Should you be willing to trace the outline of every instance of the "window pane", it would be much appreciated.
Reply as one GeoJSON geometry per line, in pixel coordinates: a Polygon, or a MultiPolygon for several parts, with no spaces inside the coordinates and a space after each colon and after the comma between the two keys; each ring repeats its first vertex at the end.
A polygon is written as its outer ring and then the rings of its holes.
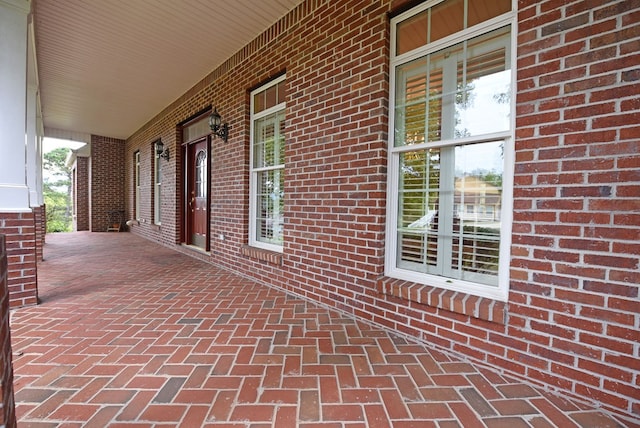
{"type": "Polygon", "coordinates": [[[455,147],[455,182],[454,203],[458,206],[466,206],[466,211],[459,211],[455,214],[452,268],[457,271],[460,278],[491,285],[497,284],[497,279],[501,220],[500,216],[502,201],[503,142],[483,143],[455,147]]]}
{"type": "Polygon", "coordinates": [[[396,26],[396,50],[395,55],[400,55],[425,45],[439,40],[503,14],[511,11],[511,0],[447,0],[400,22],[396,26]]]}
{"type": "Polygon", "coordinates": [[[468,1],[468,19],[467,28],[475,25],[507,12],[511,11],[511,0],[486,0],[482,1],[476,0],[468,1]]]}
{"type": "Polygon", "coordinates": [[[456,137],[476,136],[488,133],[504,131],[509,129],[510,103],[510,87],[511,75],[507,61],[507,50],[510,28],[504,28],[469,41],[464,48],[464,52],[460,50],[457,71],[459,92],[456,97],[456,137]]]}
{"type": "Polygon", "coordinates": [[[264,92],[260,92],[254,95],[254,104],[253,109],[254,109],[253,113],[258,113],[264,110],[265,108],[264,96],[264,92]]]}
{"type": "Polygon", "coordinates": [[[285,101],[285,86],[286,80],[283,80],[277,84],[277,104],[284,103],[285,101]]]}
{"type": "Polygon", "coordinates": [[[260,168],[281,165],[284,163],[284,111],[280,111],[275,113],[254,121],[253,168],[260,168]]]}
{"type": "Polygon", "coordinates": [[[431,149],[404,153],[400,154],[400,178],[398,200],[398,266],[410,270],[477,282],[489,285],[497,285],[502,197],[503,141],[458,146],[453,149],[431,149]]]}
{"type": "Polygon", "coordinates": [[[257,241],[275,244],[282,244],[282,236],[284,220],[284,172],[281,168],[257,173],[257,204],[256,221],[257,225],[256,236],[257,241]]]}
{"type": "Polygon", "coordinates": [[[430,30],[430,42],[433,42],[455,33],[464,29],[464,0],[450,0],[439,4],[431,9],[430,30]]]}
{"type": "Polygon", "coordinates": [[[203,118],[194,123],[193,123],[188,126],[184,127],[182,132],[183,136],[183,143],[189,142],[211,133],[208,121],[208,117],[203,117],[203,118]]]}
{"type": "Polygon", "coordinates": [[[400,146],[480,135],[508,130],[510,126],[510,98],[511,75],[507,61],[507,47],[509,42],[510,28],[506,27],[426,56],[397,67],[396,71],[395,146],[400,146]]]}
{"type": "Polygon", "coordinates": [[[426,98],[427,85],[425,72],[427,65],[426,59],[421,59],[407,64],[399,68],[397,74],[395,120],[395,145],[400,146],[418,144],[425,142],[426,98]]]}
{"type": "Polygon", "coordinates": [[[395,146],[418,144],[428,141],[438,141],[446,137],[443,133],[443,125],[451,127],[453,122],[442,115],[448,113],[451,118],[453,114],[452,104],[455,94],[452,90],[445,94],[444,68],[444,60],[449,54],[448,50],[411,62],[398,68],[398,81],[396,105],[396,133],[395,146]],[[447,110],[445,104],[449,106],[447,110]]]}
{"type": "Polygon", "coordinates": [[[277,86],[271,86],[265,90],[265,109],[267,109],[277,105],[277,86]]]}
{"type": "Polygon", "coordinates": [[[398,257],[401,266],[406,262],[412,263],[411,269],[427,273],[437,273],[437,259],[439,227],[438,222],[438,214],[440,206],[440,150],[430,150],[410,152],[401,155],[401,165],[398,225],[398,240],[399,246],[398,257]]]}
{"type": "Polygon", "coordinates": [[[427,43],[428,21],[428,11],[425,11],[399,23],[397,27],[397,36],[396,55],[400,55],[407,52],[424,45],[427,43]]]}

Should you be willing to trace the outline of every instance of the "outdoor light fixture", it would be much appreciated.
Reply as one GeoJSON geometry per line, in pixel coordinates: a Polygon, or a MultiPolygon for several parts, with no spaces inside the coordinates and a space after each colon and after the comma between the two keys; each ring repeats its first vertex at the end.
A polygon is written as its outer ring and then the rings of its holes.
{"type": "Polygon", "coordinates": [[[209,118],[209,125],[214,135],[220,137],[226,143],[228,139],[228,135],[230,127],[229,128],[228,123],[222,123],[221,117],[216,108],[215,108],[209,118]]]}
{"type": "Polygon", "coordinates": [[[164,149],[164,145],[161,139],[155,143],[155,146],[156,156],[164,159],[169,162],[170,154],[169,149],[164,149]]]}

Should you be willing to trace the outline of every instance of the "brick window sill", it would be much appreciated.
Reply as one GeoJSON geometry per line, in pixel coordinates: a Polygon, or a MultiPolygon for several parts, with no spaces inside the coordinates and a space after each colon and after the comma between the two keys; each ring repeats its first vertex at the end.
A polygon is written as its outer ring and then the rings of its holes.
{"type": "Polygon", "coordinates": [[[448,311],[504,325],[507,319],[507,303],[492,299],[444,289],[393,278],[384,277],[377,281],[376,286],[379,293],[448,311]]]}
{"type": "Polygon", "coordinates": [[[252,247],[248,245],[244,245],[242,248],[242,254],[245,256],[267,262],[271,264],[278,265],[282,265],[282,255],[281,253],[265,250],[260,248],[252,247]]]}

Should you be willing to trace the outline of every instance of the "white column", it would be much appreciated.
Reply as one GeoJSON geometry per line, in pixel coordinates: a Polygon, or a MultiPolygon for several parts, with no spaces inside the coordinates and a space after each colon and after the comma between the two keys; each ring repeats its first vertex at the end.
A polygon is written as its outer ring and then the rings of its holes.
{"type": "Polygon", "coordinates": [[[27,90],[26,136],[26,148],[27,154],[26,158],[27,178],[27,185],[29,189],[30,199],[30,206],[35,207],[40,206],[39,201],[37,177],[38,179],[38,169],[41,169],[42,163],[38,156],[41,155],[38,150],[38,144],[39,140],[36,127],[37,123],[36,107],[37,105],[37,87],[29,86],[27,90]]]}
{"type": "Polygon", "coordinates": [[[31,207],[38,207],[44,205],[43,190],[43,160],[42,145],[44,130],[42,121],[41,106],[39,96],[39,87],[35,41],[35,34],[33,22],[33,15],[30,15],[28,27],[27,66],[27,102],[26,125],[27,153],[27,184],[29,188],[30,196],[30,203],[31,207]]]}
{"type": "Polygon", "coordinates": [[[27,80],[27,50],[28,16],[30,12],[30,0],[0,0],[0,95],[0,163],[0,212],[31,212],[29,201],[29,190],[26,177],[26,116],[27,104],[26,100],[27,80]]]}

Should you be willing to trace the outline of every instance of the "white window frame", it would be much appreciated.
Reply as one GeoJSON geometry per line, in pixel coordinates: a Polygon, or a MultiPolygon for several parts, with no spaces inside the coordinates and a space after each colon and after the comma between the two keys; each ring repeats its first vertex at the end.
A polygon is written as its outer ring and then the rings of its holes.
{"type": "Polygon", "coordinates": [[[442,2],[442,0],[436,0],[427,2],[393,18],[391,22],[391,43],[389,121],[389,137],[387,211],[385,255],[385,275],[391,277],[458,292],[504,301],[508,300],[513,195],[515,106],[516,60],[515,56],[517,35],[516,18],[516,3],[512,1],[512,11],[496,17],[477,25],[403,54],[395,57],[397,24],[402,21],[442,2]],[[400,155],[406,152],[424,149],[428,147],[443,148],[492,141],[504,141],[504,153],[500,240],[499,251],[498,284],[493,286],[450,277],[418,272],[400,267],[398,261],[398,215],[400,164],[400,155]],[[510,125],[508,131],[463,138],[447,139],[443,138],[439,141],[413,145],[395,145],[395,125],[396,69],[401,65],[459,43],[507,26],[511,26],[510,42],[511,86],[510,125]]]}
{"type": "Polygon", "coordinates": [[[250,188],[249,211],[249,245],[258,248],[281,253],[283,252],[283,245],[264,242],[257,239],[258,219],[257,220],[258,194],[258,174],[270,170],[280,170],[284,173],[285,164],[260,168],[254,167],[254,156],[255,122],[260,119],[286,109],[286,103],[282,102],[276,105],[254,114],[254,99],[256,94],[264,91],[270,87],[274,86],[287,79],[285,74],[275,79],[251,92],[250,114],[250,160],[249,164],[250,168],[250,188]]]}
{"type": "Polygon", "coordinates": [[[156,143],[153,144],[153,153],[155,153],[154,160],[154,179],[153,177],[154,185],[154,224],[160,226],[161,224],[161,197],[162,175],[162,167],[161,160],[160,156],[156,153],[156,143]]]}
{"type": "Polygon", "coordinates": [[[134,216],[136,220],[141,220],[141,187],[140,180],[141,182],[140,169],[140,151],[136,151],[134,154],[134,185],[135,189],[134,202],[134,216]]]}

